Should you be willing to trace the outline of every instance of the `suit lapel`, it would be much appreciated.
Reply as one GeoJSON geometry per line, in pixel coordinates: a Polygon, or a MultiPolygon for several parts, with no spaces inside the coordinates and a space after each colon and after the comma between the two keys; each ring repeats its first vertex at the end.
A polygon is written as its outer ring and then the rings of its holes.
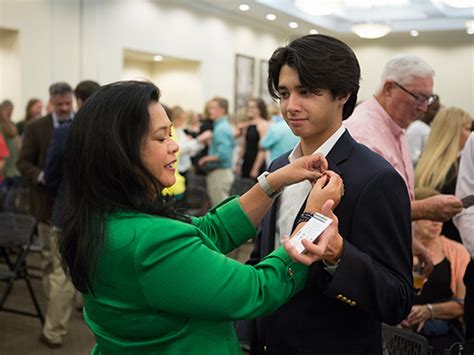
{"type": "Polygon", "coordinates": [[[339,140],[336,143],[329,153],[326,157],[328,161],[329,169],[335,172],[343,177],[341,169],[338,166],[346,160],[347,160],[356,143],[347,130],[346,130],[339,140]]]}
{"type": "MultiPolygon", "coordinates": [[[[329,169],[337,173],[343,178],[342,170],[338,166],[346,160],[347,160],[356,143],[347,130],[344,133],[331,150],[327,156],[329,169]]],[[[274,247],[274,243],[276,223],[276,214],[279,196],[274,202],[270,210],[265,217],[262,223],[264,235],[262,235],[261,246],[262,257],[267,255],[273,251],[274,247]]],[[[290,163],[289,162],[288,158],[291,152],[289,152],[273,161],[269,168],[269,171],[274,171],[290,163]]],[[[305,206],[303,204],[303,208],[300,210],[296,219],[298,219],[305,206]]]]}

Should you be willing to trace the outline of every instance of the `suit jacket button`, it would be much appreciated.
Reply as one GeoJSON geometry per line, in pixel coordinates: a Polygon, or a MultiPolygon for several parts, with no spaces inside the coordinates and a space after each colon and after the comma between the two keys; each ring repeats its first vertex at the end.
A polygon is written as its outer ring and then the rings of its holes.
{"type": "Polygon", "coordinates": [[[335,297],[339,300],[341,300],[343,296],[340,294],[339,294],[335,297]]]}
{"type": "Polygon", "coordinates": [[[266,345],[264,346],[263,347],[264,352],[268,351],[267,350],[267,346],[266,345]]]}
{"type": "Polygon", "coordinates": [[[343,295],[342,300],[345,302],[347,302],[347,298],[344,296],[343,295]]]}
{"type": "Polygon", "coordinates": [[[357,303],[354,301],[353,301],[349,304],[352,306],[356,306],[357,303]]]}
{"type": "Polygon", "coordinates": [[[294,270],[292,268],[288,268],[288,274],[289,276],[293,276],[294,274],[294,270]]]}

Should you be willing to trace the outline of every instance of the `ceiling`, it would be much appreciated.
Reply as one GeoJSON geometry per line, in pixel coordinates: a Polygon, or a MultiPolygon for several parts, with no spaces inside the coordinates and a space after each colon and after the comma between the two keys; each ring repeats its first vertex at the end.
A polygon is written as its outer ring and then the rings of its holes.
{"type": "MultiPolygon", "coordinates": [[[[298,34],[307,33],[312,29],[321,32],[331,32],[341,35],[352,35],[351,26],[356,23],[369,22],[385,23],[392,27],[392,33],[403,33],[407,34],[415,29],[419,34],[431,32],[461,31],[467,35],[465,22],[474,19],[474,0],[467,0],[470,7],[466,8],[457,8],[446,5],[444,0],[344,0],[344,7],[330,15],[322,16],[314,16],[303,12],[294,5],[293,0],[202,0],[196,2],[202,7],[208,7],[240,18],[264,23],[268,26],[274,26],[286,31],[294,31],[298,34]],[[248,11],[239,10],[240,4],[246,4],[250,7],[248,11]],[[290,29],[288,24],[292,21],[298,23],[298,28],[290,29]],[[266,16],[271,13],[275,15],[276,19],[272,21],[267,20],[266,16]]],[[[311,0],[315,3],[319,0],[311,0]]]]}

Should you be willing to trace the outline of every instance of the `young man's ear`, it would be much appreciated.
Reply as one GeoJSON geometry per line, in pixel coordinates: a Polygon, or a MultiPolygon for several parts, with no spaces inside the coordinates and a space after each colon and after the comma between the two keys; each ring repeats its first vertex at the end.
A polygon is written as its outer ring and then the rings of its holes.
{"type": "Polygon", "coordinates": [[[347,102],[350,97],[352,93],[347,93],[346,95],[342,95],[337,98],[338,101],[343,105],[347,102]]]}

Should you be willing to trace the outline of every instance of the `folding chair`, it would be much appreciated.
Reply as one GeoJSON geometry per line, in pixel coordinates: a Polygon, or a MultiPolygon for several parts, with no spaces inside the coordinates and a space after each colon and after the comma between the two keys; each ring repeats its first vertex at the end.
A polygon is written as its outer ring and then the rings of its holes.
{"type": "Polygon", "coordinates": [[[5,195],[2,206],[2,211],[8,212],[12,212],[24,214],[29,214],[30,198],[29,189],[25,187],[13,187],[5,193],[5,195]]]}
{"type": "MultiPolygon", "coordinates": [[[[1,211],[8,212],[23,214],[29,214],[30,200],[30,191],[26,183],[22,180],[18,180],[15,185],[14,185],[6,192],[1,211]]],[[[30,252],[41,252],[43,248],[43,245],[36,232],[35,233],[30,248],[30,252]]],[[[38,272],[42,273],[42,268],[38,266],[32,265],[28,265],[29,269],[38,272]]],[[[42,278],[36,274],[35,274],[29,275],[33,278],[42,278]]]]}
{"type": "Polygon", "coordinates": [[[7,212],[0,212],[0,254],[5,260],[8,269],[5,271],[0,271],[0,280],[6,283],[7,285],[4,291],[0,296],[0,311],[5,311],[29,316],[38,317],[42,323],[45,321],[29,277],[26,260],[35,232],[36,221],[34,217],[17,213],[7,212]],[[18,309],[9,308],[5,306],[7,300],[13,288],[15,281],[20,279],[24,279],[36,311],[35,313],[18,309]],[[16,250],[16,259],[13,254],[8,252],[16,250]]]}
{"type": "Polygon", "coordinates": [[[449,349],[445,349],[444,354],[447,355],[474,355],[474,340],[469,340],[471,341],[453,343],[449,349]]]}
{"type": "Polygon", "coordinates": [[[382,339],[383,355],[432,355],[432,349],[429,345],[428,340],[424,337],[409,330],[396,327],[385,324],[382,324],[382,339]]]}
{"type": "Polygon", "coordinates": [[[234,183],[233,183],[230,194],[232,195],[236,194],[241,195],[248,191],[251,187],[256,184],[256,180],[252,178],[243,178],[239,176],[235,175],[234,183]]]}
{"type": "Polygon", "coordinates": [[[185,198],[186,214],[193,216],[202,216],[206,214],[210,207],[210,201],[207,192],[206,181],[205,176],[194,174],[188,173],[186,177],[187,183],[186,182],[187,188],[185,192],[185,198]]]}

